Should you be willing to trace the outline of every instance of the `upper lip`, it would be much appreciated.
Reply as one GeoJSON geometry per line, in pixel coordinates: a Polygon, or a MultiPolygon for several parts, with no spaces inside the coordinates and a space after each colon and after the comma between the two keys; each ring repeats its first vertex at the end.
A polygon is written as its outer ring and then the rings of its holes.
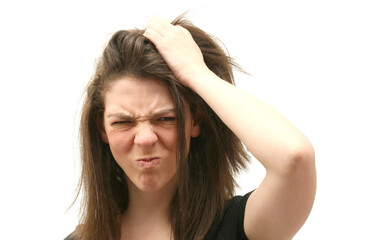
{"type": "Polygon", "coordinates": [[[140,158],[136,160],[138,161],[150,161],[156,159],[158,159],[158,157],[146,157],[144,158],[140,158]]]}

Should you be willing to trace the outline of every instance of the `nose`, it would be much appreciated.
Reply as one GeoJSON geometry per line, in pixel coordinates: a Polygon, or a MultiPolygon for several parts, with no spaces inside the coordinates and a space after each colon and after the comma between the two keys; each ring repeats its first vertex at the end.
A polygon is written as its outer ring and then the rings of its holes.
{"type": "Polygon", "coordinates": [[[157,142],[158,138],[154,130],[152,125],[148,123],[139,123],[137,127],[137,131],[134,139],[134,143],[140,146],[151,146],[155,144],[157,142]]]}

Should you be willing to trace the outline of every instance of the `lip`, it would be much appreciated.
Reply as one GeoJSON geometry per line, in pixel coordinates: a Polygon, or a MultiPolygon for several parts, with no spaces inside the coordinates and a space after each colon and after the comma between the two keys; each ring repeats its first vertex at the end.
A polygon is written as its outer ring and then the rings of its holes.
{"type": "Polygon", "coordinates": [[[147,158],[143,158],[136,160],[137,164],[139,167],[147,169],[148,168],[152,168],[159,165],[160,163],[160,158],[156,157],[151,157],[147,158]]]}

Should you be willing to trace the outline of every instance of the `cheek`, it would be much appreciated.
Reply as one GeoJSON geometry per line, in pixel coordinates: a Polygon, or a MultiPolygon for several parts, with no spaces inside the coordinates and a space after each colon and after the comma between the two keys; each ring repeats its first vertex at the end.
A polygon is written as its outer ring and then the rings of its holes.
{"type": "Polygon", "coordinates": [[[133,141],[131,135],[130,137],[131,134],[124,133],[120,132],[115,132],[117,133],[112,133],[108,134],[108,137],[110,149],[115,159],[119,162],[120,159],[128,153],[132,146],[133,141]]]}
{"type": "Polygon", "coordinates": [[[167,149],[174,153],[176,152],[177,140],[177,132],[176,128],[172,128],[174,129],[166,129],[158,131],[157,130],[157,135],[159,139],[159,142],[167,149]]]}

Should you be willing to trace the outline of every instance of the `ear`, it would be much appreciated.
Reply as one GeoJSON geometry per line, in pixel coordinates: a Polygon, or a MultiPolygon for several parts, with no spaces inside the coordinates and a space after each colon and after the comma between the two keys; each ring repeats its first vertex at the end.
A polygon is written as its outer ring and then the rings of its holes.
{"type": "Polygon", "coordinates": [[[97,127],[101,136],[102,140],[107,144],[109,144],[108,138],[104,127],[103,120],[99,117],[97,117],[96,120],[97,127]]]}
{"type": "Polygon", "coordinates": [[[198,137],[200,135],[201,129],[200,124],[201,126],[201,120],[200,115],[197,111],[192,118],[191,125],[191,137],[198,137]]]}

